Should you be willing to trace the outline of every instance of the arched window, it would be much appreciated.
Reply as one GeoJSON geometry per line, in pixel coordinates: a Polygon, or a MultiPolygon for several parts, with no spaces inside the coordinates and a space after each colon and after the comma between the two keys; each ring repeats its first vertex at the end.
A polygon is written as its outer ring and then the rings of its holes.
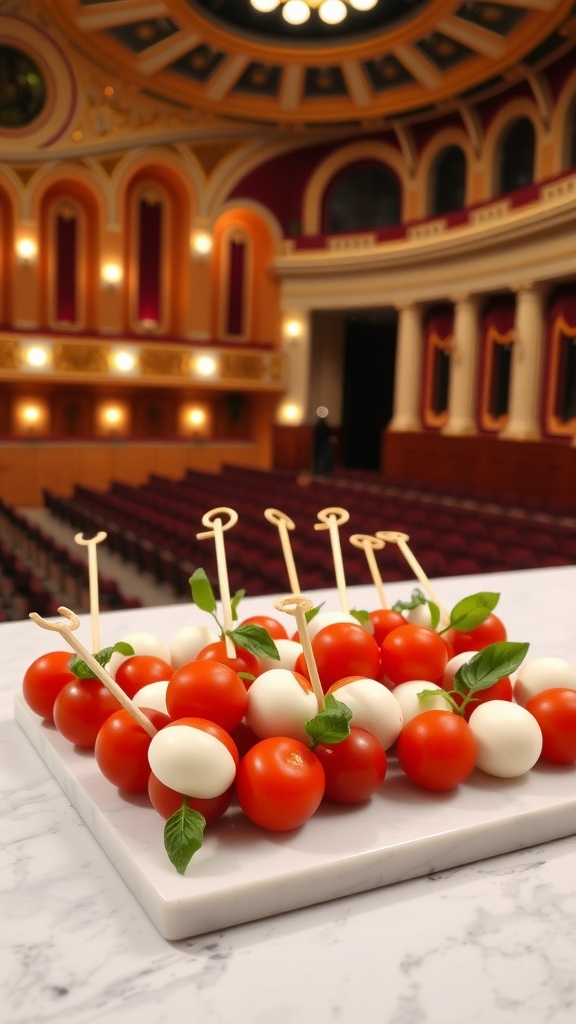
{"type": "Polygon", "coordinates": [[[430,216],[436,216],[464,208],[466,200],[466,159],[463,151],[459,145],[449,145],[438,154],[433,166],[431,180],[431,203],[430,216]]]}
{"type": "Polygon", "coordinates": [[[500,162],[497,189],[498,194],[506,193],[532,184],[534,176],[535,136],[534,126],[528,117],[518,117],[506,129],[501,142],[500,153],[500,162]]]}
{"type": "Polygon", "coordinates": [[[429,311],[424,326],[425,366],[425,378],[423,419],[426,427],[438,429],[445,424],[447,417],[450,371],[450,356],[453,340],[453,327],[454,315],[452,306],[440,306],[429,311]]]}
{"type": "Polygon", "coordinates": [[[376,162],[367,162],[347,168],[333,180],[326,193],[323,220],[325,233],[348,232],[367,230],[400,224],[401,204],[400,188],[397,178],[389,168],[376,162]]]}
{"type": "Polygon", "coordinates": [[[250,331],[250,297],[252,282],[252,268],[251,264],[252,248],[250,237],[245,231],[234,227],[224,236],[223,287],[224,301],[222,311],[224,317],[222,327],[224,336],[234,339],[246,338],[250,331]]]}
{"type": "Polygon", "coordinates": [[[160,189],[151,184],[141,191],[137,200],[137,284],[136,317],[140,324],[155,329],[163,320],[161,271],[162,265],[165,222],[164,197],[160,189]]]}
{"type": "Polygon", "coordinates": [[[57,324],[75,326],[78,321],[78,286],[77,273],[80,238],[80,212],[74,203],[64,201],[58,204],[54,212],[55,219],[53,224],[55,257],[55,292],[53,300],[54,318],[57,324]]]}

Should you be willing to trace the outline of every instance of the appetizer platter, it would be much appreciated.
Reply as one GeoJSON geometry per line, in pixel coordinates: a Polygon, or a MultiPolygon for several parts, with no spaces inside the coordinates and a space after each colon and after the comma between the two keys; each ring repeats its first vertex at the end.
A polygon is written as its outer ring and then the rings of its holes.
{"type": "Polygon", "coordinates": [[[351,542],[364,548],[373,585],[347,590],[338,527],[347,520],[343,509],[324,509],[318,528],[329,530],[337,584],[333,591],[301,595],[284,516],[272,509],[285,556],[291,594],[249,600],[228,592],[223,531],[235,522],[233,510],[219,508],[204,516],[205,536],[215,540],[219,581],[218,602],[203,570],[193,573],[186,626],[173,624],[152,610],[136,614],[140,623],[163,622],[164,635],[129,631],[101,651],[95,550],[105,534],[87,543],[91,569],[91,649],[80,640],[78,616],[61,607],[62,618],[52,622],[32,614],[36,626],[52,632],[47,654],[28,665],[13,703],[17,722],[146,913],[166,940],[181,939],[372,889],[573,834],[576,826],[576,669],[565,651],[551,652],[516,637],[523,621],[519,609],[494,612],[500,596],[496,590],[470,591],[471,580],[456,578],[431,585],[403,534],[354,535],[351,542]],[[398,543],[419,583],[391,586],[398,599],[392,607],[374,556],[384,543],[398,543]]]}

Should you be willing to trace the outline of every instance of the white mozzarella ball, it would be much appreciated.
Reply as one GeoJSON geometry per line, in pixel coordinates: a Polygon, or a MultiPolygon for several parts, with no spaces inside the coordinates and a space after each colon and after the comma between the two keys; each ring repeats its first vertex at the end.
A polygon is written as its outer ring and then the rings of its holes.
{"type": "MultiPolygon", "coordinates": [[[[417,605],[413,608],[405,610],[403,614],[407,622],[413,624],[430,628],[432,623],[431,613],[429,603],[417,605]]],[[[449,625],[446,615],[440,611],[440,619],[435,628],[442,628],[449,625]]]]}
{"type": "MultiPolygon", "coordinates": [[[[170,655],[170,651],[167,644],[154,635],[150,633],[141,632],[128,634],[122,637],[120,641],[130,645],[133,649],[135,655],[149,655],[157,657],[171,664],[170,655]]],[[[123,655],[118,652],[114,652],[106,668],[109,674],[114,678],[119,665],[131,655],[123,655]]]]}
{"type": "Polygon", "coordinates": [[[543,690],[558,687],[576,689],[576,667],[568,661],[558,657],[543,657],[538,659],[534,659],[523,664],[518,671],[514,685],[513,693],[515,701],[524,707],[530,698],[543,690]]]}
{"type": "Polygon", "coordinates": [[[430,682],[422,680],[412,680],[397,685],[392,692],[392,696],[397,700],[400,705],[404,725],[423,711],[434,710],[450,710],[450,706],[443,695],[444,691],[442,687],[430,682]],[[428,696],[422,700],[418,699],[418,694],[424,691],[438,691],[438,696],[428,696]]]}
{"type": "Polygon", "coordinates": [[[542,733],[537,721],[525,708],[509,701],[493,700],[479,705],[470,716],[469,725],[475,737],[477,744],[476,766],[489,774],[503,778],[510,778],[519,776],[530,770],[537,762],[541,752],[543,742],[542,733]]]}
{"type": "Polygon", "coordinates": [[[267,656],[260,656],[259,660],[263,672],[276,668],[286,669],[290,671],[294,670],[296,662],[303,649],[301,644],[296,641],[288,639],[278,639],[274,641],[279,655],[279,659],[275,659],[267,656]]]}
{"type": "Polygon", "coordinates": [[[165,681],[157,681],[146,685],[139,690],[132,698],[134,704],[141,708],[152,708],[169,715],[166,704],[166,695],[168,680],[165,681]]]}
{"type": "Polygon", "coordinates": [[[293,671],[275,668],[261,673],[251,684],[247,692],[247,702],[246,719],[253,732],[261,739],[276,736],[286,736],[308,743],[309,739],[304,727],[306,722],[318,713],[318,705],[313,689],[302,686],[293,671]]]}
{"type": "Polygon", "coordinates": [[[317,634],[317,633],[326,626],[338,623],[352,623],[356,625],[362,625],[355,617],[348,613],[340,611],[320,611],[312,618],[308,624],[308,634],[311,641],[317,634]]]}
{"type": "Polygon", "coordinates": [[[216,797],[225,792],[234,781],[236,770],[234,759],[226,746],[218,739],[209,733],[186,724],[167,725],[153,736],[148,751],[148,758],[151,770],[163,784],[183,795],[205,799],[216,797]]]}
{"type": "Polygon", "coordinates": [[[377,738],[384,750],[389,749],[397,738],[401,730],[403,722],[401,707],[391,691],[376,680],[366,677],[352,679],[329,691],[338,700],[345,704],[352,713],[351,725],[362,728],[371,733],[377,738]]]}
{"type": "Polygon", "coordinates": [[[170,662],[175,670],[196,659],[198,653],[205,647],[220,640],[216,631],[202,625],[193,625],[182,628],[172,638],[169,645],[170,655],[170,662]]]}
{"type": "Polygon", "coordinates": [[[454,689],[454,679],[460,667],[470,661],[472,657],[478,654],[478,651],[466,651],[453,656],[448,662],[443,674],[442,684],[444,688],[450,690],[454,689]]]}

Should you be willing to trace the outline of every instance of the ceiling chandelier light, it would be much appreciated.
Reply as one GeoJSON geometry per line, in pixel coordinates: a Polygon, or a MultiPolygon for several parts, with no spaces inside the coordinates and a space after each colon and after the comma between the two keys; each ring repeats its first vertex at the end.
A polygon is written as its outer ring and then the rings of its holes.
{"type": "Polygon", "coordinates": [[[252,6],[261,13],[268,13],[277,9],[282,3],[282,16],[290,25],[302,25],[308,20],[313,10],[317,11],[320,19],[328,25],[337,25],[347,17],[349,7],[362,12],[370,10],[377,5],[378,0],[250,0],[252,6]]]}

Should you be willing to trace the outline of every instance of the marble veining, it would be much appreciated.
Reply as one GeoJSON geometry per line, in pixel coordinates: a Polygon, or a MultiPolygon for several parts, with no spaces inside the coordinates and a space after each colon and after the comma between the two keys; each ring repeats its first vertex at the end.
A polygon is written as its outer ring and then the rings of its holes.
{"type": "MultiPolygon", "coordinates": [[[[576,1019],[576,837],[571,836],[362,893],[173,943],[162,938],[14,721],[12,703],[26,665],[41,652],[58,646],[49,635],[26,622],[0,625],[3,659],[0,694],[0,802],[2,814],[0,967],[2,979],[1,1024],[88,1024],[105,1019],[112,1024],[161,1024],[192,1018],[197,1024],[224,1022],[350,1024],[365,1020],[386,1024],[570,1024],[576,1019]]],[[[567,568],[466,578],[435,582],[446,604],[479,589],[501,591],[500,613],[508,625],[510,638],[531,641],[531,655],[556,654],[576,661],[576,638],[573,615],[576,569],[567,568]]],[[[163,635],[192,619],[195,609],[175,608],[110,613],[102,617],[102,644],[122,632],[144,629],[163,635]]],[[[371,586],[354,594],[354,605],[367,607],[376,600],[371,586]]],[[[268,608],[270,599],[246,599],[246,611],[268,608]]],[[[392,598],[407,594],[412,582],[388,587],[392,598]]]]}

